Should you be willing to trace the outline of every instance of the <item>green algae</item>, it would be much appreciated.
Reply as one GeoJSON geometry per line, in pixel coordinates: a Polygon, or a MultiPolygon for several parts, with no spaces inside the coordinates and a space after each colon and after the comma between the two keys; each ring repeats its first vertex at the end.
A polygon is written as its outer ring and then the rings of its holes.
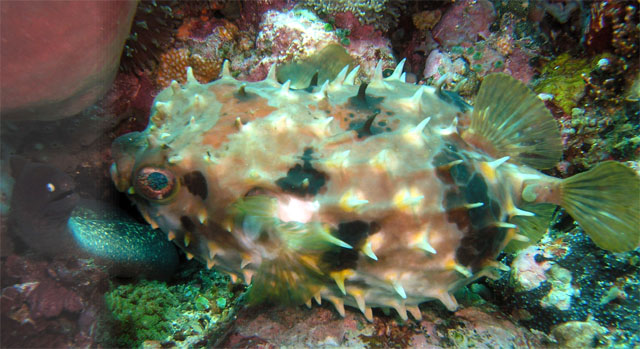
{"type": "Polygon", "coordinates": [[[137,283],[115,286],[105,294],[106,314],[100,324],[102,334],[99,342],[108,347],[140,347],[152,342],[172,344],[182,341],[186,341],[189,337],[198,338],[214,331],[219,324],[227,320],[233,312],[236,296],[232,291],[229,278],[213,270],[207,270],[198,264],[185,271],[181,282],[170,284],[164,282],[143,280],[137,283]]]}
{"type": "Polygon", "coordinates": [[[573,107],[574,109],[585,94],[586,83],[582,75],[589,76],[590,72],[597,67],[597,61],[608,56],[608,54],[602,54],[589,59],[585,58],[574,58],[567,53],[563,53],[543,66],[540,77],[533,87],[536,93],[542,93],[549,94],[554,96],[554,103],[561,108],[566,113],[570,115],[573,107]]]}

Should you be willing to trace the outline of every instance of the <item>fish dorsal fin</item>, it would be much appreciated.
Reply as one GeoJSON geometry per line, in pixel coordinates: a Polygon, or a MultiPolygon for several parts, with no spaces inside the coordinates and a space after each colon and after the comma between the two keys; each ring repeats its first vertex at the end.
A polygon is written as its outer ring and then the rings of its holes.
{"type": "Polygon", "coordinates": [[[515,161],[539,169],[545,169],[553,167],[561,158],[562,150],[561,136],[556,122],[542,101],[529,89],[521,82],[506,74],[496,73],[485,77],[478,94],[471,118],[470,126],[462,135],[467,142],[482,149],[495,158],[508,156],[515,161]]]}
{"type": "Polygon", "coordinates": [[[290,62],[278,67],[277,72],[277,80],[281,83],[291,79],[291,89],[306,89],[311,85],[320,86],[326,81],[333,81],[346,66],[349,66],[345,72],[345,77],[348,72],[354,69],[355,61],[342,46],[335,44],[329,44],[319,51],[304,59],[290,62]]]}

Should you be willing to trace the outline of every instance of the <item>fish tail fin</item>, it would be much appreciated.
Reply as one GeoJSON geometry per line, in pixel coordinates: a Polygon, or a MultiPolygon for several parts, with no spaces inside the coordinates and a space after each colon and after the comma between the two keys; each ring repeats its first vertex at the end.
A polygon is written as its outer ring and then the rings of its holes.
{"type": "Polygon", "coordinates": [[[495,158],[509,156],[512,161],[540,169],[552,168],[561,159],[562,151],[561,137],[556,121],[544,104],[526,85],[506,74],[497,73],[487,75],[483,81],[476,99],[469,128],[462,133],[462,137],[467,142],[483,150],[495,158]]]}
{"type": "Polygon", "coordinates": [[[612,161],[608,161],[599,164],[590,170],[563,180],[560,185],[560,203],[599,247],[614,252],[621,252],[633,250],[640,245],[640,177],[630,168],[620,163],[612,161]]]}

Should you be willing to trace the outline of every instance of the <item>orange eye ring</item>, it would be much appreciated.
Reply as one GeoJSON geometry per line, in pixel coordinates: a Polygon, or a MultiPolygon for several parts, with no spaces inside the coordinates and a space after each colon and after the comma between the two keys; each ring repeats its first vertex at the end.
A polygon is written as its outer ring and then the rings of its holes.
{"type": "Polygon", "coordinates": [[[159,167],[144,167],[136,172],[134,183],[134,188],[136,193],[152,201],[162,201],[168,199],[176,192],[178,187],[175,175],[169,170],[159,167]]]}

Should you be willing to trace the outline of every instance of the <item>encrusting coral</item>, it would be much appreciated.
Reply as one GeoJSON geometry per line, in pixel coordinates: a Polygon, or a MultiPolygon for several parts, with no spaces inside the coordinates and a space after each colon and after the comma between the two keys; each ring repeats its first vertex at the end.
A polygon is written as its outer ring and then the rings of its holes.
{"type": "Polygon", "coordinates": [[[333,16],[341,13],[350,12],[357,17],[362,24],[370,24],[383,31],[386,31],[396,26],[401,11],[405,6],[405,0],[345,0],[330,1],[314,0],[302,0],[303,5],[311,8],[318,14],[327,16],[333,16]]]}

